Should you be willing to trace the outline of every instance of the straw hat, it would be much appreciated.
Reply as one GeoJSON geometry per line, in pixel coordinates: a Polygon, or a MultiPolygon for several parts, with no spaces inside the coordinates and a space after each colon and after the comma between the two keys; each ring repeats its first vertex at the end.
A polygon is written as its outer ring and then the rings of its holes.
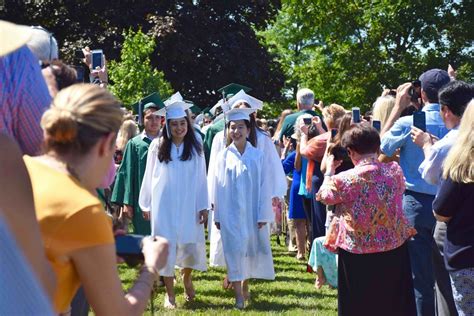
{"type": "Polygon", "coordinates": [[[31,30],[29,27],[15,24],[6,21],[0,20],[0,36],[1,40],[0,49],[0,57],[8,54],[16,50],[22,46],[27,43],[31,36],[31,30]]]}

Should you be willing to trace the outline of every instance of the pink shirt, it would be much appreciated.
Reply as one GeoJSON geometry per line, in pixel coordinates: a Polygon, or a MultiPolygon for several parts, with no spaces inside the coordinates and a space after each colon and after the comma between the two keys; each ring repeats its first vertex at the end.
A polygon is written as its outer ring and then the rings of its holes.
{"type": "Polygon", "coordinates": [[[395,162],[381,163],[374,159],[363,159],[352,169],[340,173],[331,177],[330,181],[325,181],[317,194],[317,199],[328,205],[337,204],[334,218],[330,226],[326,239],[325,246],[332,251],[337,251],[337,248],[341,248],[349,252],[359,254],[383,252],[395,249],[403,244],[407,239],[416,234],[416,230],[409,226],[402,209],[402,195],[405,189],[405,183],[403,173],[399,165],[395,162]]]}

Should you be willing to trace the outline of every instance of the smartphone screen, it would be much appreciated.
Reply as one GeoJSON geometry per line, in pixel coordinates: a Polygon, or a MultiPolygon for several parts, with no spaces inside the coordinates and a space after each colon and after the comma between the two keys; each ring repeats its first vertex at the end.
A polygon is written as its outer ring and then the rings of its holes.
{"type": "Polygon", "coordinates": [[[96,67],[102,68],[104,66],[102,65],[103,55],[102,57],[103,53],[102,50],[93,50],[92,53],[92,69],[96,69],[96,67]]]}
{"type": "Polygon", "coordinates": [[[303,121],[305,125],[311,125],[311,120],[313,119],[309,118],[303,118],[303,121]]]}
{"type": "Polygon", "coordinates": [[[413,126],[414,126],[418,128],[424,132],[426,132],[426,119],[425,112],[421,111],[418,111],[413,114],[413,126]]]}
{"type": "Polygon", "coordinates": [[[372,120],[372,125],[379,133],[381,130],[381,121],[377,120],[372,120]]]}
{"type": "Polygon", "coordinates": [[[353,107],[352,110],[352,119],[353,123],[360,123],[360,108],[356,107],[353,107]]]}

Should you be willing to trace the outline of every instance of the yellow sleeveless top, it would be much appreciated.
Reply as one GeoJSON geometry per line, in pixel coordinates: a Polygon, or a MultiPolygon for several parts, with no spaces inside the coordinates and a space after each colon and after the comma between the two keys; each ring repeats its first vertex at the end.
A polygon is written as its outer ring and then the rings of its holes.
{"type": "Polygon", "coordinates": [[[57,170],[29,156],[23,157],[31,179],[37,219],[39,223],[46,255],[54,270],[57,281],[53,304],[57,313],[68,311],[71,302],[81,283],[74,264],[67,254],[80,249],[114,243],[111,220],[106,214],[98,198],[86,189],[73,177],[57,170]]]}

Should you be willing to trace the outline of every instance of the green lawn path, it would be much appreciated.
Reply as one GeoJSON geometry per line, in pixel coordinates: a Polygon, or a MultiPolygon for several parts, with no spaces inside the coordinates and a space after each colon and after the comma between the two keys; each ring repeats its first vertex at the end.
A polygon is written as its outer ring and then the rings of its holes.
{"type": "MultiPolygon", "coordinates": [[[[181,280],[176,283],[175,287],[178,308],[173,311],[167,311],[162,307],[165,293],[164,288],[160,288],[154,296],[154,315],[241,315],[337,315],[337,291],[324,286],[319,291],[314,288],[315,275],[306,271],[306,265],[302,262],[297,261],[294,256],[288,254],[286,247],[278,245],[272,237],[272,247],[276,276],[274,281],[250,280],[251,300],[244,311],[235,310],[233,291],[222,290],[222,281],[225,274],[225,269],[217,268],[209,268],[207,272],[193,272],[194,285],[196,292],[196,298],[195,302],[185,303],[183,293],[183,286],[181,280]]],[[[121,264],[119,268],[120,276],[123,282],[124,288],[129,288],[136,278],[137,271],[121,264]]],[[[145,315],[152,315],[149,304],[145,315]]]]}

